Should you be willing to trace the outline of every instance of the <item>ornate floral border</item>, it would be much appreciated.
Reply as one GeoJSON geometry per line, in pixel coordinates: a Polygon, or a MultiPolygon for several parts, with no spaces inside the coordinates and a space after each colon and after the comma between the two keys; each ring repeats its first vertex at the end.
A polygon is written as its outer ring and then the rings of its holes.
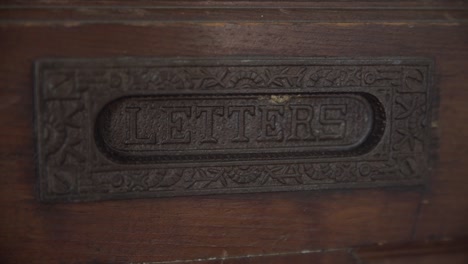
{"type": "Polygon", "coordinates": [[[41,199],[45,201],[71,201],[187,195],[196,194],[250,192],[406,185],[421,184],[429,170],[432,109],[434,95],[431,90],[432,61],[424,59],[392,58],[362,59],[258,59],[254,60],[228,59],[195,60],[191,59],[148,59],[126,58],[101,60],[78,60],[72,59],[39,61],[36,65],[36,122],[38,166],[41,199]],[[339,92],[343,91],[373,94],[380,99],[387,117],[384,136],[374,150],[362,156],[322,159],[281,160],[275,161],[267,160],[240,163],[223,161],[206,164],[183,163],[179,164],[124,166],[113,163],[97,150],[94,137],[94,121],[97,114],[105,104],[121,96],[139,94],[189,94],[210,93],[339,92]]]}

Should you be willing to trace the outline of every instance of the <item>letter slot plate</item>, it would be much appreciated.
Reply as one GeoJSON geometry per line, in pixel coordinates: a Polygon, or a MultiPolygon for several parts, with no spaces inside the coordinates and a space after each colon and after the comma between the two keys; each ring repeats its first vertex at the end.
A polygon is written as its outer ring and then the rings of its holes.
{"type": "Polygon", "coordinates": [[[63,59],[41,60],[36,63],[35,84],[35,117],[40,198],[44,201],[76,201],[211,194],[305,190],[343,188],[421,185],[431,169],[434,100],[431,78],[433,61],[425,59],[401,58],[350,59],[314,58],[258,59],[181,59],[117,58],[113,59],[63,59]]]}

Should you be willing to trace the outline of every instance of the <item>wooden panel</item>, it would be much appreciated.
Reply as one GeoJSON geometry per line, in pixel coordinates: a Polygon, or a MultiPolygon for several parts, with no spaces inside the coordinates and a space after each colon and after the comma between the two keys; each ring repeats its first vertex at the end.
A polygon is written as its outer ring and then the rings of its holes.
{"type": "Polygon", "coordinates": [[[468,244],[466,239],[462,239],[458,240],[448,240],[435,242],[413,243],[408,243],[397,245],[378,246],[374,247],[359,249],[355,252],[355,256],[359,259],[359,263],[366,264],[436,264],[440,263],[461,264],[468,262],[468,244]]]}
{"type": "MultiPolygon", "coordinates": [[[[219,263],[228,264],[257,264],[267,263],[271,264],[292,263],[303,263],[326,264],[357,264],[359,260],[354,257],[352,253],[346,250],[333,250],[331,251],[305,252],[285,254],[277,254],[258,256],[236,257],[231,258],[227,257],[223,257],[206,260],[197,260],[196,263],[203,264],[215,264],[219,263]]],[[[176,261],[173,263],[184,263],[184,261],[176,261]]]]}
{"type": "MultiPolygon", "coordinates": [[[[7,263],[111,262],[162,261],[257,254],[296,252],[307,250],[350,247],[380,243],[391,243],[468,235],[468,201],[465,197],[468,184],[466,159],[468,154],[467,128],[466,124],[468,92],[466,88],[468,59],[468,28],[465,20],[450,19],[450,11],[443,11],[447,19],[424,19],[402,22],[357,21],[342,23],[331,21],[279,22],[261,22],[241,21],[231,22],[177,21],[167,22],[146,20],[98,22],[99,14],[91,20],[73,20],[55,21],[45,9],[42,20],[27,21],[29,14],[25,13],[0,22],[0,72],[2,107],[0,114],[0,166],[2,173],[0,180],[0,259],[7,263]],[[40,204],[36,198],[33,135],[32,64],[35,59],[47,57],[84,57],[88,58],[126,56],[192,56],[336,56],[340,57],[419,56],[435,59],[436,87],[441,91],[439,122],[431,124],[439,129],[440,140],[439,163],[426,188],[392,188],[333,191],[189,197],[58,205],[40,204]]],[[[374,12],[391,12],[378,9],[374,12]]]]}

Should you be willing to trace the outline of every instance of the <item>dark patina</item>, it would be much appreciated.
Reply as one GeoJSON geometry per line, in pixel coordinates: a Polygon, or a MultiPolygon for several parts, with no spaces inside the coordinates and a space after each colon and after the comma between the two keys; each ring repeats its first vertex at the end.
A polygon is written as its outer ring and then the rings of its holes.
{"type": "Polygon", "coordinates": [[[103,60],[50,60],[38,62],[36,66],[36,120],[41,199],[45,201],[71,201],[204,194],[408,185],[422,184],[428,169],[432,112],[431,62],[424,59],[259,59],[253,60],[231,59],[188,60],[126,59],[103,60]]]}

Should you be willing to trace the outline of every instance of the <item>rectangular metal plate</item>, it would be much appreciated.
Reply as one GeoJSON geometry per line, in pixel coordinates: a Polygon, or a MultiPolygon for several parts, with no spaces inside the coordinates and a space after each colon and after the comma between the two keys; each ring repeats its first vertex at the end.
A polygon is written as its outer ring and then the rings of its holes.
{"type": "Polygon", "coordinates": [[[76,59],[37,61],[35,81],[37,156],[41,201],[78,201],[223,193],[232,193],[412,185],[422,184],[430,168],[431,126],[434,97],[431,86],[432,61],[424,59],[397,58],[355,59],[306,58],[276,59],[170,59],[123,58],[117,59],[80,60],[76,59]]]}

